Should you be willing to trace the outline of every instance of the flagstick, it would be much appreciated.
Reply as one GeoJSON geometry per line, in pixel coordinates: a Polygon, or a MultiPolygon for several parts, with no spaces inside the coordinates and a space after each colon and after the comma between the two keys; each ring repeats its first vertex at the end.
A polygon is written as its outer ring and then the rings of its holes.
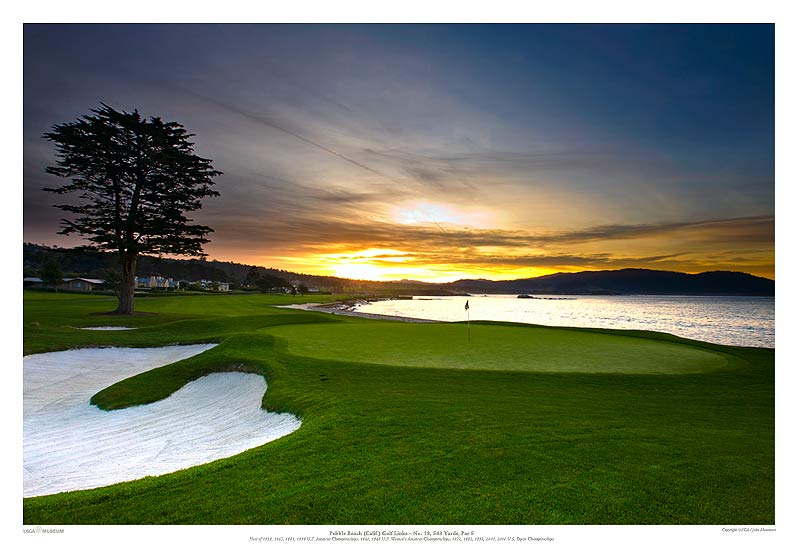
{"type": "Polygon", "coordinates": [[[470,326],[469,313],[469,309],[467,309],[468,323],[468,342],[472,341],[471,340],[470,333],[470,326]]]}

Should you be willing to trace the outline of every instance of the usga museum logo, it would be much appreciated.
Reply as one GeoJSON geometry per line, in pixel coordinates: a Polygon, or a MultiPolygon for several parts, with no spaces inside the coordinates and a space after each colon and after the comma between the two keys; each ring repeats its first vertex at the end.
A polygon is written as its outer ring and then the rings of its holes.
{"type": "Polygon", "coordinates": [[[42,528],[41,526],[37,526],[34,528],[24,528],[22,533],[29,534],[42,534],[40,533],[49,534],[64,534],[64,528],[42,528]]]}

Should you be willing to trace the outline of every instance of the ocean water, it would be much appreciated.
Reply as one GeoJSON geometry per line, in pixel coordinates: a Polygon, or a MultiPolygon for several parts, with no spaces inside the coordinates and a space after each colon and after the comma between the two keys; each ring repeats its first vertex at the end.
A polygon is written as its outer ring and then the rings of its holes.
{"type": "Polygon", "coordinates": [[[470,320],[487,320],[516,322],[555,326],[591,327],[658,331],[692,339],[727,345],[775,348],[775,297],[641,296],[573,296],[533,295],[533,299],[520,299],[515,295],[493,295],[462,297],[430,297],[416,296],[410,300],[388,300],[368,303],[358,307],[359,312],[410,317],[444,321],[467,321],[467,312],[464,307],[468,298],[470,320]]]}

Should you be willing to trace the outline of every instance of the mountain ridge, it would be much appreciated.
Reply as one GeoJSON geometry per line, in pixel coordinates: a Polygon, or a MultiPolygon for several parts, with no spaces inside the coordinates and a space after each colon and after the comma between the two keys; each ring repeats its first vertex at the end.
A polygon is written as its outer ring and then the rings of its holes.
{"type": "Polygon", "coordinates": [[[670,271],[636,268],[618,269],[619,270],[585,271],[574,273],[556,273],[544,276],[503,281],[494,281],[483,279],[463,279],[447,284],[448,288],[466,291],[519,293],[578,294],[650,294],[656,295],[677,294],[704,295],[739,295],[774,296],[775,284],[773,280],[742,272],[716,270],[693,274],[670,271]]]}

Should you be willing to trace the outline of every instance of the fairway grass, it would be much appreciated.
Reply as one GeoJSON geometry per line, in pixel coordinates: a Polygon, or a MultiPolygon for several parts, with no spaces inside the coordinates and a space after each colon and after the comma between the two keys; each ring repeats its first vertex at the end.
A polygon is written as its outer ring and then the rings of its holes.
{"type": "Polygon", "coordinates": [[[93,402],[105,410],[162,399],[190,381],[216,371],[242,371],[264,375],[269,385],[262,406],[271,411],[290,412],[302,418],[303,426],[291,435],[232,457],[170,474],[91,490],[24,499],[24,523],[31,524],[774,524],[774,350],[716,346],[658,334],[473,323],[469,344],[464,324],[407,324],[349,318],[270,307],[291,302],[281,296],[174,297],[143,300],[136,307],[158,315],[120,320],[119,324],[140,329],[120,332],[79,330],[74,327],[114,324],[89,313],[112,309],[113,302],[91,297],[25,293],[25,352],[108,345],[152,346],[173,343],[219,342],[212,351],[122,381],[93,396],[93,402]]]}

